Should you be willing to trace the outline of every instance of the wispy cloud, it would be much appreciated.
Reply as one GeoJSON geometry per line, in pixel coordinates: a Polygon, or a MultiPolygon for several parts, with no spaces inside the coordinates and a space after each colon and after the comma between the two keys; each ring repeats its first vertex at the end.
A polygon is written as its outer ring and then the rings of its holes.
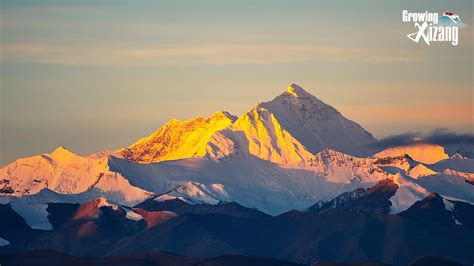
{"type": "Polygon", "coordinates": [[[56,64],[87,65],[124,65],[128,66],[151,65],[181,65],[204,64],[268,64],[301,62],[317,60],[337,62],[354,61],[371,63],[410,62],[416,61],[417,57],[410,52],[389,50],[371,50],[363,48],[350,48],[331,46],[300,44],[214,44],[192,45],[173,45],[153,47],[119,47],[112,45],[67,45],[45,44],[30,44],[15,43],[2,45],[2,61],[13,62],[32,62],[56,64]]]}

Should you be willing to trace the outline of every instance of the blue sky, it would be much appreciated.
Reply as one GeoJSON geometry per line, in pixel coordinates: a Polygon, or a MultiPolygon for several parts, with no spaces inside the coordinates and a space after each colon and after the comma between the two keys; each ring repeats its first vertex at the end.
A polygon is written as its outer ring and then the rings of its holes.
{"type": "Polygon", "coordinates": [[[60,144],[79,154],[127,146],[139,138],[149,134],[171,118],[183,119],[208,115],[223,109],[239,116],[259,102],[272,99],[290,83],[296,82],[322,100],[334,106],[347,117],[360,123],[377,137],[409,131],[429,131],[436,128],[448,128],[454,131],[473,132],[473,27],[461,30],[460,45],[439,44],[428,46],[411,42],[405,35],[415,31],[413,24],[401,22],[401,11],[452,11],[460,15],[465,24],[472,26],[472,1],[306,1],[7,1],[1,0],[1,14],[0,166],[20,157],[49,152],[60,144]]]}

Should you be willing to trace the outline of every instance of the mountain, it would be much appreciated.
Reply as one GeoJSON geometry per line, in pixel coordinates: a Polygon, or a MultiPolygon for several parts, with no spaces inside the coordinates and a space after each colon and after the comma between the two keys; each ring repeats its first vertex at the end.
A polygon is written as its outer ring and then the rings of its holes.
{"type": "Polygon", "coordinates": [[[251,156],[222,160],[211,160],[204,158],[193,158],[176,161],[167,161],[151,164],[134,164],[118,158],[113,158],[109,160],[110,169],[120,173],[129,180],[132,185],[154,193],[158,195],[166,194],[166,198],[179,198],[189,202],[212,204],[220,202],[236,202],[248,208],[255,208],[266,213],[274,215],[293,209],[303,210],[320,200],[329,200],[340,193],[358,188],[368,188],[380,180],[388,178],[392,175],[383,170],[369,158],[358,158],[330,150],[326,150],[317,154],[303,167],[290,168],[251,156]]]}
{"type": "Polygon", "coordinates": [[[214,133],[227,127],[235,121],[237,118],[226,112],[218,112],[207,118],[198,117],[194,119],[190,119],[185,121],[181,121],[174,119],[167,123],[157,131],[151,135],[141,139],[129,147],[115,153],[130,161],[141,163],[150,163],[168,160],[175,160],[184,158],[201,157],[206,155],[207,144],[209,140],[214,133]]]}
{"type": "Polygon", "coordinates": [[[373,142],[373,136],[356,123],[345,118],[333,107],[324,103],[295,84],[291,84],[282,94],[269,102],[260,103],[249,111],[237,118],[226,112],[219,112],[210,117],[205,119],[201,117],[184,121],[172,120],[151,135],[138,141],[129,147],[118,151],[113,154],[133,162],[142,163],[151,163],[155,162],[205,156],[215,159],[252,155],[262,159],[281,164],[301,165],[314,154],[326,148],[335,148],[347,150],[373,142]]]}
{"type": "Polygon", "coordinates": [[[316,172],[320,176],[326,176],[328,181],[340,183],[349,182],[376,182],[387,178],[390,174],[380,168],[377,164],[379,162],[366,158],[361,158],[349,155],[329,149],[324,149],[309,160],[309,168],[316,172]]]}
{"type": "Polygon", "coordinates": [[[122,176],[119,173],[110,171],[107,157],[96,159],[80,156],[73,153],[61,146],[50,154],[44,154],[18,160],[0,170],[0,185],[3,185],[0,194],[13,196],[34,195],[44,189],[48,189],[63,194],[72,194],[97,192],[91,194],[104,194],[117,203],[124,204],[136,204],[151,196],[152,194],[142,189],[133,186],[122,176]]]}
{"type": "MultiPolygon", "coordinates": [[[[52,230],[44,232],[30,242],[26,248],[43,249],[53,249],[58,251],[81,256],[96,256],[101,254],[117,241],[122,238],[136,233],[145,229],[146,223],[141,220],[130,219],[127,215],[127,211],[119,206],[110,203],[104,198],[97,198],[97,199],[84,203],[78,206],[67,205],[63,207],[63,212],[68,209],[73,209],[67,212],[73,215],[63,217],[64,220],[60,223],[56,223],[57,227],[52,230]]],[[[58,212],[54,214],[58,217],[58,212]]]]}
{"type": "MultiPolygon", "coordinates": [[[[360,127],[344,118],[333,108],[310,95],[297,85],[291,84],[286,91],[272,101],[260,104],[238,118],[224,112],[219,112],[207,118],[200,117],[184,121],[172,120],[148,137],[144,138],[127,148],[114,152],[99,152],[86,157],[77,155],[62,147],[57,148],[54,152],[18,160],[0,170],[0,201],[15,201],[13,205],[26,217],[27,222],[32,222],[34,217],[40,217],[43,221],[37,228],[46,229],[50,227],[45,219],[45,196],[54,198],[54,202],[82,203],[102,195],[115,204],[132,206],[156,194],[165,194],[171,191],[174,196],[181,195],[198,202],[215,204],[221,201],[233,201],[274,214],[293,208],[304,209],[315,201],[361,186],[367,187],[387,175],[367,160],[353,165],[351,161],[356,159],[347,157],[346,163],[336,162],[333,166],[330,162],[338,156],[323,161],[320,154],[313,155],[312,143],[318,143],[320,138],[327,136],[326,144],[341,139],[343,147],[347,143],[342,140],[350,132],[352,145],[356,144],[352,140],[360,134],[355,131],[360,127]],[[33,203],[14,199],[26,195],[38,195],[33,203]],[[297,131],[292,121],[305,124],[304,131],[297,131]],[[75,196],[58,196],[47,192],[40,195],[40,191],[47,189],[59,194],[75,196]],[[302,142],[292,134],[304,134],[307,138],[302,142]],[[283,117],[283,110],[292,117],[283,117]],[[315,164],[313,160],[320,160],[321,166],[315,164]],[[359,163],[366,165],[357,170],[359,163]],[[263,192],[267,198],[259,197],[263,192]],[[294,191],[287,191],[290,186],[294,191]]],[[[362,129],[366,136],[371,136],[362,129]]]]}
{"type": "Polygon", "coordinates": [[[336,258],[341,261],[359,261],[366,260],[382,262],[395,265],[406,265],[412,260],[421,256],[439,256],[451,258],[465,258],[460,260],[467,262],[473,259],[465,247],[470,246],[471,239],[473,232],[468,226],[452,223],[446,226],[435,220],[391,214],[386,213],[386,207],[390,205],[389,197],[398,189],[395,183],[388,181],[384,181],[363,193],[357,192],[358,196],[339,206],[330,204],[331,208],[316,208],[303,212],[294,212],[278,216],[279,224],[274,230],[285,227],[279,237],[280,241],[286,243],[286,247],[280,246],[285,254],[290,254],[294,258],[316,259],[320,261],[330,261],[336,258]]]}
{"type": "MultiPolygon", "coordinates": [[[[48,204],[49,220],[56,226],[51,230],[38,232],[22,237],[28,241],[20,245],[14,241],[14,235],[0,234],[2,238],[13,243],[9,245],[11,251],[51,249],[69,254],[91,257],[102,257],[119,256],[123,259],[158,250],[193,257],[211,257],[233,254],[236,258],[251,255],[308,264],[324,261],[381,262],[397,265],[405,265],[421,256],[447,257],[466,264],[474,259],[470,249],[473,244],[474,205],[446,198],[434,193],[416,202],[401,214],[390,214],[391,197],[401,188],[392,180],[386,179],[367,189],[359,189],[336,196],[336,200],[301,211],[292,211],[276,216],[270,216],[237,204],[193,205],[178,199],[159,201],[149,199],[133,208],[132,212],[174,212],[174,216],[150,226],[145,219],[131,219],[126,208],[108,202],[102,198],[78,205],[72,204],[48,204]]],[[[14,215],[9,215],[0,221],[0,229],[21,218],[14,215]]]]}
{"type": "Polygon", "coordinates": [[[34,228],[48,230],[52,227],[47,219],[46,202],[83,203],[98,197],[105,197],[112,203],[131,207],[157,194],[162,199],[178,198],[194,204],[208,204],[215,205],[221,202],[236,202],[246,207],[254,208],[272,215],[277,215],[292,209],[302,210],[319,201],[329,201],[339,194],[361,188],[367,188],[381,180],[394,177],[401,185],[399,192],[393,197],[392,212],[403,211],[416,201],[434,191],[442,195],[467,201],[474,202],[468,173],[447,169],[447,167],[465,171],[470,159],[458,160],[454,159],[434,165],[426,165],[435,172],[419,171],[419,163],[406,156],[379,158],[359,158],[329,149],[326,149],[309,158],[303,165],[294,166],[277,164],[251,155],[218,160],[205,157],[199,157],[148,164],[139,164],[111,156],[98,159],[91,159],[66,152],[71,160],[64,160],[55,153],[19,160],[3,169],[5,189],[17,190],[16,194],[4,194],[0,199],[5,202],[12,201],[12,207],[34,228]],[[52,180],[58,182],[56,186],[45,186],[52,180]],[[26,188],[29,194],[17,188],[26,188]],[[27,177],[19,180],[18,175],[27,177]]]}
{"type": "Polygon", "coordinates": [[[310,158],[312,154],[297,140],[287,131],[281,126],[273,114],[266,109],[261,107],[256,107],[240,117],[229,127],[213,135],[209,144],[208,155],[213,158],[221,158],[231,156],[244,156],[249,154],[265,160],[281,164],[293,164],[305,161],[310,158]]]}
{"type": "MultiPolygon", "coordinates": [[[[262,257],[250,256],[229,255],[210,258],[199,258],[187,257],[170,253],[162,252],[151,252],[140,254],[136,254],[125,256],[118,256],[99,258],[84,258],[76,257],[53,251],[47,250],[42,250],[38,251],[32,251],[13,254],[0,255],[0,261],[6,265],[20,265],[29,266],[40,265],[61,266],[66,265],[89,266],[125,265],[144,266],[152,265],[161,266],[237,266],[241,265],[254,266],[262,266],[266,265],[281,266],[302,266],[302,264],[262,257]]],[[[379,264],[369,264],[367,266],[376,266],[379,264]]]]}
{"type": "Polygon", "coordinates": [[[419,163],[414,167],[408,170],[408,175],[414,178],[416,178],[424,176],[428,176],[433,175],[438,173],[429,168],[425,165],[421,163],[419,163]]]}
{"type": "Polygon", "coordinates": [[[55,202],[81,203],[102,196],[114,203],[129,206],[133,206],[155,194],[175,198],[184,198],[196,204],[216,204],[220,202],[235,202],[273,214],[278,214],[293,208],[304,209],[319,200],[334,194],[354,189],[359,186],[368,187],[379,178],[387,176],[382,172],[371,176],[370,172],[377,171],[376,166],[370,166],[370,159],[366,168],[357,169],[353,166],[338,163],[334,158],[327,158],[325,167],[338,170],[325,174],[314,171],[321,167],[314,165],[305,169],[297,169],[285,168],[273,163],[251,156],[236,159],[219,161],[202,157],[162,162],[151,164],[141,164],[131,163],[126,160],[112,157],[96,160],[71,154],[72,161],[87,162],[71,164],[55,160],[47,161],[48,155],[19,160],[5,169],[5,184],[11,180],[11,188],[28,188],[31,194],[21,194],[22,190],[10,198],[2,197],[6,202],[13,201],[12,205],[34,228],[47,229],[51,227],[46,219],[46,203],[55,202]],[[45,184],[59,176],[74,176],[78,177],[75,183],[68,179],[60,180],[60,185],[47,189],[45,184]],[[29,165],[39,165],[31,168],[21,162],[28,159],[29,165]],[[25,178],[17,182],[16,176],[25,176],[32,179],[25,178]],[[81,168],[90,169],[80,173],[81,168]],[[47,169],[43,172],[35,171],[39,169],[47,169]],[[354,179],[354,175],[359,178],[361,180],[354,179]],[[64,187],[70,189],[65,192],[64,187]]]}
{"type": "Polygon", "coordinates": [[[394,175],[392,179],[397,186],[399,187],[396,192],[394,196],[390,198],[391,206],[391,213],[398,213],[405,210],[417,201],[422,199],[430,193],[429,190],[418,184],[418,180],[411,177],[401,172],[399,172],[394,175]]]}
{"type": "Polygon", "coordinates": [[[393,173],[396,173],[401,170],[402,171],[406,172],[413,168],[417,165],[417,162],[412,159],[409,155],[405,154],[404,155],[390,156],[386,157],[376,158],[373,163],[379,166],[386,171],[393,173]]]}
{"type": "Polygon", "coordinates": [[[439,172],[447,170],[451,170],[462,173],[474,173],[474,159],[468,159],[470,158],[464,159],[465,158],[460,159],[448,158],[450,159],[445,159],[437,162],[437,163],[431,165],[430,167],[439,172]]]}
{"type": "MultiPolygon", "coordinates": [[[[158,266],[238,266],[242,265],[253,266],[265,266],[269,265],[276,266],[302,266],[302,264],[262,257],[234,255],[227,255],[210,258],[194,258],[163,252],[152,252],[122,256],[118,256],[99,258],[81,258],[47,250],[31,251],[12,254],[0,255],[0,261],[8,265],[22,265],[27,266],[44,265],[57,266],[68,265],[87,266],[92,265],[94,266],[99,265],[103,266],[120,264],[123,265],[146,266],[151,264],[158,266]]],[[[462,266],[462,264],[448,259],[436,257],[419,257],[409,266],[462,266]]],[[[370,262],[351,263],[331,262],[321,262],[313,264],[313,266],[387,266],[390,264],[370,262]]]]}
{"type": "Polygon", "coordinates": [[[224,202],[215,205],[205,204],[191,204],[178,198],[174,199],[169,199],[162,201],[156,200],[160,198],[158,196],[157,198],[149,199],[135,206],[136,209],[142,209],[148,211],[167,211],[179,214],[191,213],[198,214],[223,214],[237,217],[246,218],[261,218],[268,217],[269,215],[257,210],[246,208],[238,203],[232,202],[228,203],[224,202]]]}
{"type": "Polygon", "coordinates": [[[437,164],[430,165],[430,169],[431,168],[444,174],[449,175],[458,176],[464,178],[467,183],[474,185],[474,160],[467,158],[461,158],[452,158],[443,160],[436,163],[437,164]]]}
{"type": "Polygon", "coordinates": [[[346,118],[338,111],[333,107],[323,102],[307,92],[302,88],[296,84],[291,84],[286,91],[272,100],[272,101],[260,103],[258,106],[266,109],[275,116],[283,128],[298,140],[313,154],[318,152],[325,148],[347,149],[367,144],[376,140],[371,134],[356,123],[346,118]]]}
{"type": "Polygon", "coordinates": [[[321,212],[330,209],[349,209],[361,211],[366,211],[376,213],[389,213],[392,204],[389,200],[393,197],[399,188],[397,184],[390,179],[386,179],[379,182],[374,186],[368,189],[360,188],[350,192],[344,192],[328,202],[318,202],[307,210],[321,212]]]}
{"type": "MultiPolygon", "coordinates": [[[[442,146],[423,144],[389,148],[370,157],[354,156],[352,152],[373,142],[375,138],[357,124],[343,117],[339,112],[293,83],[280,95],[268,102],[260,103],[239,117],[221,111],[207,118],[200,117],[184,121],[171,120],[153,134],[128,147],[114,152],[104,151],[81,157],[60,146],[51,153],[20,159],[0,170],[0,247],[0,251],[20,251],[38,249],[50,249],[78,256],[101,256],[133,254],[161,250],[193,257],[211,257],[234,254],[239,262],[242,256],[256,255],[308,264],[337,260],[356,262],[373,261],[405,265],[419,256],[445,255],[461,262],[470,262],[472,257],[466,248],[473,245],[474,160],[459,154],[449,157],[442,146]]],[[[207,262],[233,261],[234,257],[219,258],[207,262]]]]}
{"type": "Polygon", "coordinates": [[[154,193],[158,195],[164,194],[169,198],[181,198],[189,202],[196,203],[216,204],[220,202],[236,202],[244,206],[257,209],[270,214],[278,214],[292,208],[303,209],[340,186],[340,184],[327,182],[310,170],[285,168],[271,162],[263,160],[253,156],[247,156],[242,158],[227,160],[215,160],[203,158],[192,158],[175,161],[167,161],[151,164],[138,164],[130,163],[122,159],[114,158],[108,161],[112,170],[123,174],[132,185],[154,193]]]}
{"type": "Polygon", "coordinates": [[[211,139],[209,153],[210,157],[219,158],[235,155],[240,156],[248,154],[280,164],[302,165],[314,154],[326,148],[336,148],[342,150],[349,150],[375,141],[373,136],[356,123],[345,118],[333,107],[324,103],[295,84],[291,84],[281,95],[268,102],[260,103],[251,110],[243,115],[229,127],[216,133],[211,139]]]}
{"type": "Polygon", "coordinates": [[[474,205],[465,202],[447,198],[441,196],[437,193],[433,192],[424,198],[416,202],[406,210],[398,214],[401,216],[407,217],[413,220],[417,220],[418,222],[423,223],[428,220],[440,225],[451,226],[455,225],[468,227],[469,228],[474,229],[474,205]]]}
{"type": "MultiPolygon", "coordinates": [[[[260,218],[246,218],[214,213],[202,214],[186,213],[155,227],[146,230],[117,244],[109,254],[140,253],[155,249],[193,256],[215,256],[219,254],[252,254],[271,257],[309,264],[319,261],[376,261],[399,265],[405,265],[420,256],[445,256],[464,262],[470,261],[473,257],[468,251],[473,242],[473,232],[468,226],[454,221],[447,225],[435,220],[422,218],[418,215],[410,216],[389,214],[390,198],[398,189],[394,181],[384,180],[344,205],[330,208],[316,208],[301,212],[295,211],[274,217],[260,218]],[[350,220],[350,226],[346,225],[350,220]]],[[[453,212],[446,212],[447,217],[451,217],[453,212]]],[[[474,206],[468,205],[467,213],[474,206]]]]}
{"type": "Polygon", "coordinates": [[[0,214],[1,220],[0,233],[0,237],[2,244],[0,246],[6,249],[13,245],[22,248],[27,244],[35,237],[40,234],[40,230],[36,230],[31,228],[21,216],[12,208],[11,204],[6,204],[4,205],[0,204],[0,214]]]}

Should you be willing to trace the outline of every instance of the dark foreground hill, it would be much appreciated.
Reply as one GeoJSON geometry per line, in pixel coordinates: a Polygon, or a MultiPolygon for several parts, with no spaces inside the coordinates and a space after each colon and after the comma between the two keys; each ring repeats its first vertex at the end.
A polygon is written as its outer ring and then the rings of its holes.
{"type": "MultiPolygon", "coordinates": [[[[399,187],[390,180],[384,180],[368,190],[359,189],[351,193],[344,193],[330,202],[317,204],[305,211],[291,211],[275,217],[232,203],[213,205],[190,206],[178,200],[161,202],[151,201],[138,205],[135,209],[143,218],[135,220],[127,218],[127,210],[118,206],[111,206],[99,199],[81,205],[56,203],[48,206],[49,218],[54,228],[47,231],[29,230],[23,220],[6,205],[1,209],[5,215],[0,221],[2,228],[17,226],[22,238],[15,237],[6,230],[0,236],[11,243],[0,250],[12,252],[22,252],[30,250],[51,250],[75,256],[40,251],[2,257],[3,260],[17,261],[30,258],[32,262],[43,260],[49,265],[47,254],[73,265],[92,264],[111,265],[118,259],[131,265],[143,265],[147,261],[160,265],[235,265],[290,265],[286,261],[314,265],[346,265],[320,263],[339,261],[354,263],[378,262],[393,265],[408,265],[421,257],[434,257],[434,262],[439,262],[441,257],[466,264],[474,263],[474,205],[446,199],[435,193],[416,203],[407,210],[397,215],[389,214],[390,199],[399,187]],[[100,259],[82,259],[78,257],[103,257],[100,259]],[[187,257],[169,254],[179,254],[187,257]]],[[[427,265],[429,258],[417,260],[416,265],[427,265]]],[[[21,261],[26,266],[29,261],[21,261]]]]}
{"type": "MultiPolygon", "coordinates": [[[[71,265],[80,266],[84,265],[101,266],[115,265],[132,266],[146,266],[150,265],[159,266],[239,266],[243,265],[250,266],[302,266],[302,264],[262,257],[253,256],[231,255],[227,255],[210,258],[198,258],[186,257],[170,253],[158,252],[153,252],[123,256],[108,257],[100,258],[80,258],[48,250],[38,250],[36,251],[24,252],[12,254],[0,254],[0,263],[7,265],[15,265],[32,266],[41,265],[56,266],[71,265]]],[[[460,266],[461,264],[448,259],[432,257],[420,257],[409,265],[414,266],[460,266]]],[[[334,262],[318,262],[311,266],[388,266],[388,264],[369,262],[350,263],[334,262]]]]}

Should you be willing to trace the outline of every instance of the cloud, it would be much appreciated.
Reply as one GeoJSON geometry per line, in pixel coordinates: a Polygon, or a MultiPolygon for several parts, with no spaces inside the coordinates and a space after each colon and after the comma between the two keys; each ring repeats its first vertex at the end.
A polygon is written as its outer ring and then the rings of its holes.
{"type": "Polygon", "coordinates": [[[468,133],[459,133],[451,132],[446,129],[437,129],[427,134],[423,134],[415,132],[410,132],[402,134],[394,135],[381,139],[369,145],[372,148],[384,149],[389,147],[404,146],[415,144],[424,143],[431,144],[435,144],[443,146],[452,145],[474,145],[474,134],[468,133]]]}
{"type": "Polygon", "coordinates": [[[461,144],[474,144],[474,134],[466,133],[462,134],[458,134],[453,132],[450,132],[446,129],[437,129],[427,136],[424,139],[425,142],[430,143],[442,145],[461,144]]]}
{"type": "Polygon", "coordinates": [[[355,61],[371,63],[410,62],[416,61],[417,57],[413,54],[405,51],[359,48],[352,48],[333,46],[302,44],[213,44],[191,45],[174,45],[151,47],[129,47],[123,46],[119,47],[115,44],[107,44],[93,45],[89,44],[77,45],[62,45],[38,43],[34,44],[13,43],[2,45],[3,56],[1,60],[5,62],[32,62],[56,64],[85,65],[124,65],[128,66],[177,65],[212,64],[269,64],[302,62],[316,60],[331,61],[336,62],[355,61]]]}
{"type": "Polygon", "coordinates": [[[371,147],[384,149],[389,147],[404,146],[409,145],[415,143],[414,139],[419,135],[415,133],[404,133],[402,134],[394,135],[386,137],[370,144],[369,146],[371,147]]]}

